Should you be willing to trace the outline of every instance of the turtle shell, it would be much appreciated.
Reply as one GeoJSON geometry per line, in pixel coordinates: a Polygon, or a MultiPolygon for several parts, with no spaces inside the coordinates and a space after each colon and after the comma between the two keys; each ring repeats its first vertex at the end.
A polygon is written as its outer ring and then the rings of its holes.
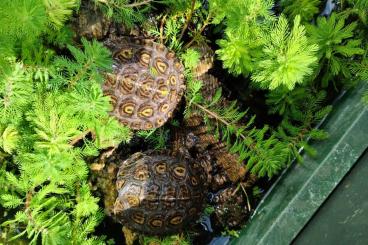
{"type": "Polygon", "coordinates": [[[136,153],[122,163],[118,171],[116,184],[118,195],[114,205],[114,212],[118,221],[129,228],[144,234],[157,235],[171,234],[178,232],[188,225],[189,222],[197,218],[203,207],[204,203],[204,184],[205,178],[202,170],[199,164],[191,162],[187,159],[181,159],[168,155],[149,155],[145,153],[136,153]]]}
{"type": "MultiPolygon", "coordinates": [[[[246,175],[247,171],[243,164],[240,163],[239,156],[236,154],[229,152],[226,143],[218,139],[213,133],[209,132],[208,128],[205,124],[202,116],[193,112],[190,117],[186,118],[184,122],[185,127],[184,132],[187,136],[191,132],[197,139],[196,147],[200,155],[210,156],[214,163],[213,165],[221,171],[214,171],[222,174],[213,174],[214,183],[211,183],[211,186],[216,188],[224,185],[226,181],[225,179],[229,179],[232,183],[236,183],[246,175]]],[[[197,77],[201,80],[203,85],[201,91],[204,98],[209,101],[213,99],[216,93],[217,89],[222,88],[217,78],[207,73],[197,77]]],[[[219,102],[223,108],[229,107],[229,101],[223,100],[219,102]]],[[[173,146],[182,145],[180,140],[174,139],[173,146]]]]}
{"type": "Polygon", "coordinates": [[[103,88],[104,94],[110,96],[113,107],[112,114],[117,117],[119,121],[133,129],[139,129],[144,130],[156,128],[161,126],[172,116],[173,112],[181,98],[185,89],[184,80],[183,67],[173,52],[168,50],[165,46],[148,40],[138,39],[123,37],[115,37],[107,40],[104,44],[112,50],[114,62],[113,69],[113,73],[107,74],[103,88]]]}

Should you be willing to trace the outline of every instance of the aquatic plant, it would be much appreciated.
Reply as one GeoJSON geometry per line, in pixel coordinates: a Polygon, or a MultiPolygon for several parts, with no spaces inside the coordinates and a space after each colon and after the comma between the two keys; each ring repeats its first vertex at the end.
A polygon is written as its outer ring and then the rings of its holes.
{"type": "MultiPolygon", "coordinates": [[[[341,1],[330,16],[316,16],[321,8],[321,1],[225,0],[198,1],[157,0],[90,0],[95,7],[101,9],[106,18],[130,27],[138,25],[151,37],[174,50],[184,63],[187,86],[182,113],[185,118],[195,113],[201,115],[207,127],[220,139],[226,143],[230,152],[238,154],[249,171],[259,177],[272,178],[295,159],[301,160],[301,149],[313,156],[317,151],[310,146],[310,140],[324,140],[328,133],[314,127],[330,112],[328,92],[355,85],[358,80],[368,80],[367,37],[367,1],[359,0],[341,1]],[[203,81],[193,72],[202,56],[195,48],[204,44],[217,48],[215,57],[229,74],[241,77],[251,95],[265,94],[265,99],[259,97],[267,106],[269,115],[278,119],[261,123],[243,98],[230,99],[220,88],[209,101],[202,92],[203,81]]],[[[4,216],[0,231],[7,242],[22,238],[31,244],[107,244],[106,236],[97,236],[95,230],[104,217],[98,198],[94,196],[88,183],[90,159],[99,155],[101,150],[128,142],[135,133],[154,147],[163,149],[168,142],[171,128],[180,126],[180,120],[173,120],[163,128],[152,131],[133,132],[108,114],[111,109],[110,98],[102,94],[101,85],[104,81],[103,73],[112,70],[111,52],[96,40],[76,39],[71,27],[70,17],[77,16],[82,2],[75,0],[2,0],[0,4],[0,203],[4,216]]],[[[190,244],[190,238],[179,235],[161,239],[149,237],[141,238],[142,244],[190,244]]],[[[226,234],[237,234],[232,229],[226,234]]],[[[364,98],[368,104],[368,92],[364,98]]]]}

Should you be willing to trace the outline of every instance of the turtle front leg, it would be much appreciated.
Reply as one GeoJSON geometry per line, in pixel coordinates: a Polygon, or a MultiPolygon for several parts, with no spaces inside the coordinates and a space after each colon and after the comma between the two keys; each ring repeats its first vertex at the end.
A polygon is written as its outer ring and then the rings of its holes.
{"type": "Polygon", "coordinates": [[[138,238],[138,234],[134,232],[125,226],[123,226],[122,231],[124,235],[125,239],[126,245],[133,245],[134,243],[138,238]]]}

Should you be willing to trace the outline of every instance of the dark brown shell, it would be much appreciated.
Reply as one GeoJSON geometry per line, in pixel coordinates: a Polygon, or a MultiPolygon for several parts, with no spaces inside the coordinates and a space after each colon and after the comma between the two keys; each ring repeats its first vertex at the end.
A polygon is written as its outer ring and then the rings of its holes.
{"type": "Polygon", "coordinates": [[[208,44],[202,42],[199,45],[191,46],[200,53],[200,60],[197,66],[193,71],[193,74],[197,77],[207,74],[208,71],[213,67],[214,61],[215,52],[208,46],[208,44]]]}
{"type": "Polygon", "coordinates": [[[183,67],[179,60],[175,58],[175,54],[162,45],[148,40],[118,37],[112,37],[104,43],[112,50],[114,60],[113,73],[107,75],[106,81],[103,87],[104,93],[111,97],[113,108],[112,114],[117,117],[119,121],[133,129],[141,129],[145,130],[160,127],[172,116],[173,112],[181,98],[185,89],[184,80],[183,67]]]}
{"type": "Polygon", "coordinates": [[[232,186],[224,189],[218,192],[215,196],[213,201],[215,210],[214,215],[215,221],[220,223],[223,227],[234,228],[242,224],[247,216],[248,216],[250,212],[246,197],[242,193],[240,189],[240,192],[236,186],[232,186]]]}
{"type": "Polygon", "coordinates": [[[91,1],[82,1],[79,12],[77,18],[72,19],[71,27],[72,27],[77,38],[78,41],[82,37],[86,37],[84,38],[90,39],[94,38],[100,40],[106,37],[108,33],[111,23],[104,15],[91,1]]]}
{"type": "Polygon", "coordinates": [[[202,210],[204,202],[204,185],[205,177],[199,164],[189,162],[187,159],[181,159],[168,155],[149,155],[145,153],[135,153],[121,164],[117,177],[116,186],[119,194],[114,206],[114,213],[119,221],[131,229],[145,234],[160,235],[174,233],[178,232],[188,225],[188,223],[198,217],[198,213],[202,210]]]}
{"type": "MultiPolygon", "coordinates": [[[[214,134],[209,131],[201,116],[194,113],[185,120],[185,134],[191,133],[195,135],[198,139],[196,146],[197,149],[200,153],[211,157],[215,164],[210,164],[221,169],[222,174],[215,174],[210,177],[215,181],[210,186],[215,187],[224,185],[227,179],[234,183],[236,183],[246,175],[247,171],[243,164],[240,163],[238,155],[230,153],[225,143],[216,138],[214,134]]],[[[214,97],[216,90],[220,88],[220,84],[217,78],[209,74],[204,74],[198,78],[203,82],[202,91],[203,96],[206,100],[210,100],[214,97]]],[[[221,101],[222,105],[226,107],[226,101],[221,101]]]]}

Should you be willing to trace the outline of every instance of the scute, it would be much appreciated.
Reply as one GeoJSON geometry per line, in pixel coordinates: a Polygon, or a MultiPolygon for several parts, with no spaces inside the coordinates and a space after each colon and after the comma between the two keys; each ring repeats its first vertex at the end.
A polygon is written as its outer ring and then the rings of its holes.
{"type": "Polygon", "coordinates": [[[164,235],[175,233],[181,230],[198,217],[198,213],[202,211],[204,203],[204,186],[200,179],[196,177],[201,175],[201,169],[195,167],[190,160],[169,155],[163,155],[156,153],[135,153],[126,160],[121,163],[117,176],[117,186],[118,196],[116,200],[114,209],[116,218],[124,225],[135,231],[145,234],[156,235],[164,235]],[[196,186],[193,185],[193,179],[197,181],[196,186]]]}
{"type": "Polygon", "coordinates": [[[184,79],[184,68],[173,52],[168,50],[165,46],[148,40],[137,39],[124,37],[112,37],[105,41],[105,45],[112,51],[114,60],[113,72],[106,75],[106,80],[103,86],[104,94],[113,98],[112,104],[114,108],[111,113],[121,122],[133,129],[144,130],[160,127],[169,119],[181,98],[185,90],[184,79]],[[127,99],[129,99],[129,106],[127,107],[127,99]],[[149,103],[149,108],[146,107],[149,103]]]}

